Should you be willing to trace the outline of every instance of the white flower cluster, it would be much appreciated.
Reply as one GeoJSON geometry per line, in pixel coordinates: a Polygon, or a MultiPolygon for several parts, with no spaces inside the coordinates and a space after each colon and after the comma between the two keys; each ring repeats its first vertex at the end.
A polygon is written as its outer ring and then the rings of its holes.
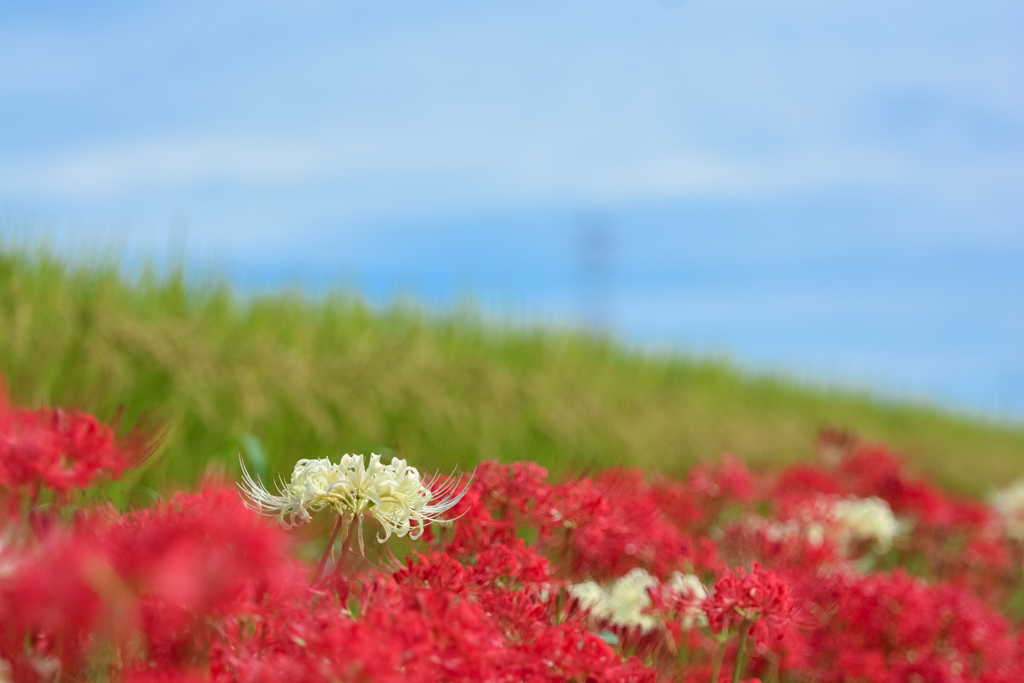
{"type": "Polygon", "coordinates": [[[418,471],[399,458],[393,458],[390,465],[381,464],[379,455],[371,454],[368,466],[361,455],[344,455],[337,465],[326,459],[302,459],[296,463],[289,483],[278,482],[279,495],[270,494],[259,479],[254,480],[243,467],[243,482],[240,487],[251,508],[263,514],[277,515],[287,528],[309,522],[312,513],[328,508],[339,514],[371,514],[382,526],[386,535],[378,541],[384,542],[393,534],[399,537],[408,536],[415,541],[422,533],[426,524],[436,521],[462,499],[465,489],[455,495],[456,481],[452,480],[439,491],[432,491],[423,484],[418,471]],[[411,527],[414,519],[418,524],[416,528],[411,527]]]}
{"type": "MultiPolygon", "coordinates": [[[[592,580],[571,586],[569,590],[572,596],[577,599],[580,605],[592,615],[613,625],[630,628],[637,627],[645,633],[659,625],[659,620],[655,615],[643,614],[643,610],[651,606],[652,602],[648,590],[658,586],[658,580],[641,568],[636,568],[619,578],[606,590],[592,580]]],[[[702,612],[696,604],[707,597],[706,591],[696,576],[675,572],[668,583],[669,589],[694,600],[693,614],[687,613],[684,618],[684,628],[691,628],[694,620],[702,612]]]]}
{"type": "Polygon", "coordinates": [[[1013,539],[1024,540],[1024,479],[1015,482],[1008,487],[998,491],[992,495],[991,502],[992,506],[1002,521],[1006,535],[1013,539]]]}
{"type": "Polygon", "coordinates": [[[817,548],[823,544],[826,536],[826,528],[821,522],[813,520],[795,519],[790,519],[786,521],[772,520],[759,517],[751,517],[746,520],[747,526],[757,532],[762,533],[765,539],[775,543],[796,538],[803,538],[811,546],[817,548]]]}
{"type": "Polygon", "coordinates": [[[899,531],[899,524],[888,503],[880,498],[874,496],[867,498],[850,498],[837,500],[832,507],[832,517],[838,523],[840,540],[846,546],[852,542],[865,541],[873,542],[877,552],[885,552],[890,548],[899,531]]]}

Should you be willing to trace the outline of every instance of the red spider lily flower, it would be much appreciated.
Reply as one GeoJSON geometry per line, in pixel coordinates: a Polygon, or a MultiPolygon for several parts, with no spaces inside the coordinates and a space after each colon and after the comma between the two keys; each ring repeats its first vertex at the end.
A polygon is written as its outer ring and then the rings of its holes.
{"type": "Polygon", "coordinates": [[[930,585],[901,571],[892,574],[848,575],[838,584],[830,602],[831,617],[806,635],[811,658],[804,669],[814,678],[829,683],[851,680],[1015,681],[1020,679],[1024,655],[1019,638],[1010,634],[1006,620],[964,589],[948,584],[930,585]]]}
{"type": "Polygon", "coordinates": [[[190,670],[201,665],[214,633],[210,627],[219,620],[260,612],[269,601],[290,599],[294,593],[305,594],[304,567],[287,557],[287,535],[246,508],[232,490],[209,490],[197,495],[178,494],[172,501],[111,521],[103,515],[83,519],[71,529],[57,529],[34,545],[16,552],[5,575],[0,577],[0,658],[11,663],[15,680],[36,680],[27,673],[44,666],[58,667],[64,676],[75,679],[102,642],[118,650],[144,647],[150,667],[138,672],[190,670]]]}
{"type": "Polygon", "coordinates": [[[207,683],[211,680],[208,673],[192,669],[169,666],[137,666],[125,672],[123,678],[124,683],[207,683]]]}
{"type": "Polygon", "coordinates": [[[728,502],[745,502],[753,500],[761,483],[740,459],[729,453],[724,453],[719,464],[702,463],[691,470],[688,481],[694,492],[716,501],[720,504],[728,502]]]}
{"type": "Polygon", "coordinates": [[[100,625],[105,606],[101,592],[107,584],[109,568],[88,536],[59,532],[48,534],[39,545],[10,559],[11,566],[5,576],[0,577],[0,660],[6,660],[12,671],[12,681],[40,680],[45,669],[53,676],[74,672],[84,661],[90,636],[100,625]]]}
{"type": "Polygon", "coordinates": [[[634,659],[626,661],[601,639],[582,630],[578,621],[551,625],[552,611],[523,591],[498,588],[469,589],[460,582],[454,561],[435,556],[421,558],[399,573],[400,582],[380,574],[363,578],[348,604],[357,606],[358,617],[325,595],[310,595],[315,599],[278,604],[262,613],[256,630],[232,627],[211,651],[211,668],[217,681],[302,681],[363,680],[387,683],[393,681],[475,683],[482,681],[641,681],[653,683],[655,672],[634,659]],[[434,589],[438,580],[459,593],[434,589]]]}
{"type": "Polygon", "coordinates": [[[760,648],[767,648],[782,639],[793,620],[793,603],[787,586],[773,571],[763,570],[755,561],[751,573],[738,568],[724,574],[716,581],[712,594],[704,601],[703,605],[712,633],[720,633],[744,622],[751,624],[751,634],[760,648]]]}
{"type": "Polygon", "coordinates": [[[615,578],[636,567],[644,567],[662,576],[687,564],[701,567],[715,566],[716,559],[712,544],[696,541],[671,522],[658,507],[656,498],[639,470],[613,469],[602,472],[595,480],[580,478],[555,485],[545,481],[546,471],[532,463],[513,463],[506,465],[486,461],[477,468],[476,477],[462,501],[450,513],[460,518],[454,524],[454,536],[443,548],[455,556],[481,552],[489,548],[512,543],[518,528],[530,528],[536,531],[538,548],[550,552],[556,567],[571,578],[615,578]]]}
{"type": "Polygon", "coordinates": [[[125,469],[137,464],[154,450],[157,442],[152,433],[137,429],[123,439],[117,439],[111,426],[100,422],[91,415],[79,412],[45,408],[31,411],[11,405],[0,381],[0,486],[22,491],[33,497],[44,487],[60,494],[90,486],[100,477],[119,478],[125,469]]]}
{"type": "Polygon", "coordinates": [[[840,495],[847,491],[835,477],[834,473],[825,471],[815,466],[804,464],[797,464],[786,468],[783,472],[779,474],[771,497],[775,499],[786,497],[806,497],[811,498],[823,495],[840,495]]]}
{"type": "Polygon", "coordinates": [[[288,594],[302,579],[305,569],[287,557],[288,535],[246,508],[232,489],[208,489],[197,495],[178,494],[167,503],[126,516],[121,522],[106,529],[100,541],[112,566],[138,597],[139,615],[145,636],[156,660],[180,665],[189,663],[194,653],[207,647],[201,640],[209,636],[203,624],[212,616],[244,613],[257,609],[266,596],[288,594]]]}
{"type": "MultiPolygon", "coordinates": [[[[547,471],[535,463],[522,461],[503,465],[495,461],[486,461],[477,466],[472,483],[464,489],[462,497],[449,509],[449,516],[452,520],[453,536],[445,545],[445,550],[455,556],[483,551],[496,545],[508,543],[515,538],[517,525],[521,523],[535,525],[544,534],[545,517],[548,513],[547,502],[552,494],[552,486],[546,482],[547,471]]],[[[441,476],[434,479],[430,485],[431,490],[451,489],[453,478],[441,476]]],[[[433,537],[428,526],[428,538],[433,537]]]]}

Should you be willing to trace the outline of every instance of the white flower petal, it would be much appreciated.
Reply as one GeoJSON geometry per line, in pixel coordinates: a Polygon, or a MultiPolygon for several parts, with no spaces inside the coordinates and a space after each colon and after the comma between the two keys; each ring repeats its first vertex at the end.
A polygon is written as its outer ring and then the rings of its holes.
{"type": "Polygon", "coordinates": [[[269,493],[258,478],[254,480],[242,464],[242,481],[240,487],[248,505],[260,513],[278,515],[285,526],[294,526],[311,520],[310,513],[330,507],[338,514],[371,514],[381,525],[385,535],[377,541],[384,542],[393,535],[418,539],[426,525],[436,521],[446,521],[440,517],[460,501],[468,489],[468,484],[456,493],[460,480],[452,478],[435,492],[425,486],[418,472],[403,459],[393,458],[390,465],[381,464],[379,455],[371,454],[368,465],[362,456],[345,454],[336,465],[325,458],[314,460],[304,459],[296,462],[289,485],[279,484],[279,496],[269,493]],[[412,525],[414,519],[417,523],[415,530],[412,525]]]}

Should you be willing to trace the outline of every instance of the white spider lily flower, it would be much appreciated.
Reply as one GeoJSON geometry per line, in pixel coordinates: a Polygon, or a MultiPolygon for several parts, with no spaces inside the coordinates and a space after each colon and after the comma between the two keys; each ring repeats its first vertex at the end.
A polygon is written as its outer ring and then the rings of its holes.
{"type": "Polygon", "coordinates": [[[797,538],[803,538],[812,547],[816,548],[821,547],[825,539],[826,529],[819,521],[810,521],[806,518],[792,519],[785,521],[772,520],[755,516],[745,519],[745,525],[753,532],[762,534],[767,541],[774,543],[791,540],[797,538]]]}
{"type": "Polygon", "coordinates": [[[687,596],[697,602],[702,602],[708,597],[707,592],[699,578],[695,575],[691,574],[685,574],[681,572],[674,572],[671,576],[668,584],[670,589],[679,594],[687,596]]]}
{"type": "Polygon", "coordinates": [[[603,617],[605,612],[603,605],[606,598],[604,590],[600,585],[593,581],[587,581],[582,583],[571,585],[568,592],[579,602],[580,607],[592,613],[596,616],[603,617]]]}
{"type": "Polygon", "coordinates": [[[610,622],[614,624],[626,626],[639,626],[642,632],[646,632],[658,625],[658,620],[655,616],[642,614],[642,610],[651,606],[652,602],[648,590],[657,586],[659,582],[642,568],[635,568],[617,580],[611,587],[608,593],[608,602],[611,612],[610,622]]]}
{"type": "Polygon", "coordinates": [[[826,528],[821,522],[810,522],[805,529],[805,536],[809,544],[815,548],[820,548],[824,543],[826,536],[826,528]]]}
{"type": "Polygon", "coordinates": [[[991,504],[1002,522],[1005,533],[1008,537],[1018,540],[1024,540],[1024,479],[1015,482],[1006,488],[995,492],[991,498],[991,504]]]}
{"type": "Polygon", "coordinates": [[[328,508],[341,515],[352,513],[357,516],[368,512],[384,527],[384,537],[377,540],[382,543],[394,535],[415,540],[421,536],[426,525],[436,521],[443,522],[442,515],[458,503],[468,489],[455,493],[459,481],[451,480],[437,492],[424,485],[417,469],[409,466],[405,460],[393,457],[390,465],[381,464],[379,455],[371,454],[368,465],[363,456],[345,454],[337,465],[326,459],[302,459],[296,463],[289,483],[278,482],[279,495],[270,494],[258,478],[254,480],[243,465],[241,489],[250,507],[261,514],[278,515],[283,526],[292,527],[310,521],[312,513],[328,508]],[[419,523],[413,528],[412,521],[419,523]]]}
{"type": "Polygon", "coordinates": [[[656,627],[659,623],[658,618],[652,615],[642,614],[643,609],[650,607],[652,603],[648,590],[657,586],[659,582],[642,568],[635,568],[614,582],[607,591],[593,581],[589,581],[571,586],[569,591],[579,602],[580,606],[589,611],[593,616],[606,621],[615,626],[636,627],[645,633],[656,627]]]}
{"type": "Polygon", "coordinates": [[[877,552],[884,552],[889,549],[900,530],[899,524],[888,503],[880,498],[874,496],[867,498],[850,498],[838,500],[833,504],[832,515],[840,528],[840,538],[845,545],[853,541],[873,541],[877,552]]]}
{"type": "Polygon", "coordinates": [[[707,626],[707,619],[702,606],[703,601],[707,599],[708,595],[706,590],[697,575],[675,572],[669,577],[668,588],[683,598],[688,600],[690,604],[683,609],[681,623],[684,630],[691,630],[695,624],[701,626],[707,626]]]}

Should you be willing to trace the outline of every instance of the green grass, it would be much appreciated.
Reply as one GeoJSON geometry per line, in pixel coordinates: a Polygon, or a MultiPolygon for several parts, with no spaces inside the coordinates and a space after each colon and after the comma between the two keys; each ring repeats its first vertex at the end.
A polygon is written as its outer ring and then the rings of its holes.
{"type": "Polygon", "coordinates": [[[239,452],[266,455],[262,473],[289,472],[296,458],[393,451],[423,470],[469,468],[482,459],[532,459],[556,471],[624,464],[679,474],[696,461],[730,451],[757,465],[774,465],[814,456],[815,435],[820,426],[848,427],[867,439],[884,440],[913,457],[917,469],[955,491],[979,494],[1024,474],[1024,427],[879,399],[861,393],[806,385],[791,379],[745,373],[723,361],[632,351],[616,343],[564,331],[488,325],[472,314],[427,315],[406,305],[378,310],[342,293],[313,299],[293,291],[242,299],[225,284],[188,285],[180,273],[125,278],[114,266],[70,266],[42,251],[0,251],[0,369],[15,400],[29,406],[74,405],[109,420],[121,406],[128,425],[143,415],[168,427],[159,456],[139,481],[155,488],[192,483],[206,471],[237,473],[239,452]]]}

